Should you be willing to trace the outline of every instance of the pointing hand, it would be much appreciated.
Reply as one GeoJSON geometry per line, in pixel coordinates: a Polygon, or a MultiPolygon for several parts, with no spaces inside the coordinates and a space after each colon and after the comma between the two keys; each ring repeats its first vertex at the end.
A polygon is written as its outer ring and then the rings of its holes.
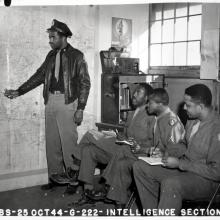
{"type": "Polygon", "coordinates": [[[8,89],[10,90],[6,89],[5,88],[5,92],[4,95],[8,98],[13,99],[18,97],[19,96],[19,92],[16,90],[8,89]]]}

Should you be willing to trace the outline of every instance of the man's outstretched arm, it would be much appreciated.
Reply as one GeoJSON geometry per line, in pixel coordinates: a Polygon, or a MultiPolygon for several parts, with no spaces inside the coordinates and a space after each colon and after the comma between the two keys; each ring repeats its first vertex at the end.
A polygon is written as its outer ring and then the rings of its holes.
{"type": "Polygon", "coordinates": [[[46,58],[43,64],[37,69],[36,73],[35,73],[25,82],[16,90],[11,90],[13,89],[7,90],[6,88],[5,92],[5,96],[11,99],[16,98],[32,90],[43,83],[45,79],[45,74],[46,66],[48,61],[49,53],[46,58]]]}

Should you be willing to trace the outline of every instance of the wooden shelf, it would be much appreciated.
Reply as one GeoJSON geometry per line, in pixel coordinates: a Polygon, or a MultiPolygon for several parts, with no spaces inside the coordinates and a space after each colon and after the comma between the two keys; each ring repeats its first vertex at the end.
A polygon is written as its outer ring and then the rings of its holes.
{"type": "Polygon", "coordinates": [[[117,129],[119,131],[123,132],[124,128],[124,126],[122,125],[117,124],[103,123],[99,122],[101,123],[95,123],[95,124],[98,128],[99,131],[104,130],[113,130],[117,129]]]}

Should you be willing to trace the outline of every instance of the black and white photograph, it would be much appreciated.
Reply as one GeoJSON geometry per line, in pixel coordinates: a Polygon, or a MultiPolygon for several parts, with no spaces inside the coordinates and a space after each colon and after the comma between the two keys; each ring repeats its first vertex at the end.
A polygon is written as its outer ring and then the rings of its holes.
{"type": "Polygon", "coordinates": [[[197,1],[91,0],[0,0],[0,217],[23,216],[85,217],[135,217],[146,216],[152,218],[171,216],[197,217],[202,216],[220,216],[220,55],[220,1],[197,1]]]}

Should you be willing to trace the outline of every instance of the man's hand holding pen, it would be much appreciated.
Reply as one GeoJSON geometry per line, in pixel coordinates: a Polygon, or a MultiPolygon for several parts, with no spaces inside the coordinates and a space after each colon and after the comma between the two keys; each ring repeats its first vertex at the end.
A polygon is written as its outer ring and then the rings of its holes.
{"type": "Polygon", "coordinates": [[[119,140],[125,140],[126,138],[124,134],[120,132],[118,132],[117,128],[115,131],[116,135],[116,139],[119,140]]]}
{"type": "Polygon", "coordinates": [[[132,153],[136,153],[140,151],[141,149],[140,145],[132,138],[128,138],[128,141],[132,143],[133,143],[130,147],[130,148],[132,152],[132,153]]]}
{"type": "Polygon", "coordinates": [[[159,142],[155,145],[157,146],[152,147],[149,149],[149,153],[148,153],[150,157],[158,158],[162,158],[163,155],[159,147],[159,142]]]}
{"type": "Polygon", "coordinates": [[[151,149],[150,147],[149,153],[150,157],[157,158],[161,158],[163,155],[160,149],[158,148],[152,147],[151,149]]]}

